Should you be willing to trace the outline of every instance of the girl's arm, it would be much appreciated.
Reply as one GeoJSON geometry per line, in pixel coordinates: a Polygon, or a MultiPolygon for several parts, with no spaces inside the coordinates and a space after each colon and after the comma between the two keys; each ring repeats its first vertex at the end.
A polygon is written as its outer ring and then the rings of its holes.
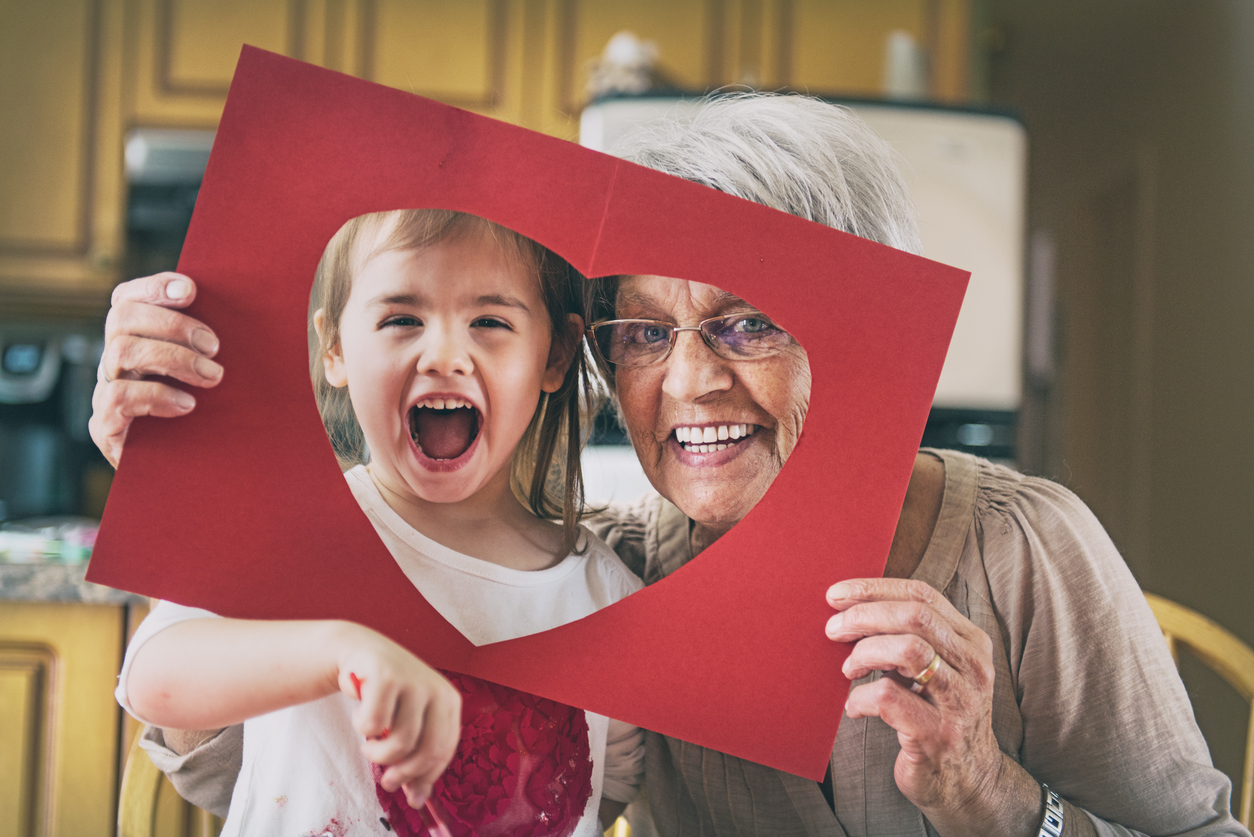
{"type": "Polygon", "coordinates": [[[257,621],[222,619],[194,619],[173,624],[148,639],[135,653],[125,688],[135,713],[155,725],[186,729],[207,729],[231,725],[251,717],[317,699],[340,691],[361,701],[353,716],[353,726],[365,739],[361,750],[369,761],[388,767],[381,781],[387,791],[404,787],[411,806],[420,806],[453,755],[460,733],[460,695],[444,678],[405,649],[373,630],[345,621],[257,621]]]}

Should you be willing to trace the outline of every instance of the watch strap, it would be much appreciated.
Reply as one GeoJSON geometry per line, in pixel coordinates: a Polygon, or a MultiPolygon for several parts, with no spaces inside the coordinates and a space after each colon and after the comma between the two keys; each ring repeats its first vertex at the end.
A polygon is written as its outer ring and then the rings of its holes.
{"type": "Polygon", "coordinates": [[[1043,816],[1039,831],[1038,837],[1062,837],[1064,818],[1064,809],[1059,795],[1046,785],[1042,783],[1043,811],[1043,816]]]}

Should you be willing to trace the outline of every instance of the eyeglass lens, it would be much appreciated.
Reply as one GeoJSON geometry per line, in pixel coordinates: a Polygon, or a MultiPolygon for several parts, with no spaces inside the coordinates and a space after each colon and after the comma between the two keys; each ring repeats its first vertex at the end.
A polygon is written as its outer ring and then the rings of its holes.
{"type": "MultiPolygon", "coordinates": [[[[659,361],[668,355],[675,341],[679,328],[676,324],[649,320],[615,320],[593,326],[594,337],[602,357],[619,366],[639,366],[659,361]]],[[[778,352],[789,345],[792,337],[761,315],[740,313],[704,320],[699,326],[704,341],[718,356],[732,360],[760,358],[778,352]]]]}

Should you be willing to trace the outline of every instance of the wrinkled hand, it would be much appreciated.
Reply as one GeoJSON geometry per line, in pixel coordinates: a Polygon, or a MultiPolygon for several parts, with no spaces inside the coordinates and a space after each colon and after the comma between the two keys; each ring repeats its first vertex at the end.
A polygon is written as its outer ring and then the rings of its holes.
{"type": "MultiPolygon", "coordinates": [[[[991,808],[1006,811],[1005,787],[998,787],[1008,762],[999,749],[992,727],[992,702],[995,673],[991,638],[957,611],[941,593],[921,581],[886,578],[843,581],[828,589],[827,600],[839,613],[830,618],[825,632],[834,641],[856,643],[842,670],[853,681],[880,670],[890,674],[852,689],[845,708],[849,718],[879,717],[896,731],[901,748],[894,767],[895,781],[904,795],[936,824],[965,821],[968,834],[983,831],[972,827],[991,808]],[[923,672],[937,653],[942,664],[919,694],[911,690],[911,679],[923,672]]],[[[1013,790],[1016,799],[1027,793],[1025,817],[1034,818],[1040,791],[1026,774],[1019,770],[1013,790]]]]}
{"type": "Polygon", "coordinates": [[[105,327],[105,345],[93,399],[93,414],[89,424],[90,436],[111,464],[117,467],[132,419],[146,415],[169,417],[185,415],[196,406],[191,394],[164,383],[146,379],[155,376],[165,376],[195,387],[214,387],[221,381],[223,369],[211,359],[218,352],[218,339],[207,326],[177,310],[192,304],[197,293],[193,280],[179,274],[169,272],[132,280],[115,287],[105,327]]]}
{"type": "Polygon", "coordinates": [[[352,624],[338,654],[338,685],[342,692],[361,701],[353,716],[353,727],[366,739],[361,750],[370,762],[386,767],[380,783],[389,793],[403,787],[409,806],[419,809],[429,796],[433,786],[455,754],[460,735],[461,695],[444,677],[398,644],[367,628],[352,624]]]}

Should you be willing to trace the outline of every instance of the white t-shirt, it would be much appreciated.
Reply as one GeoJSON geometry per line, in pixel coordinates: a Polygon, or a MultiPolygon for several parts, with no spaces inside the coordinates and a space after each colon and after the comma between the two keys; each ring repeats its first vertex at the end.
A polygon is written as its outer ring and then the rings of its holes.
{"type": "MultiPolygon", "coordinates": [[[[600,539],[585,531],[581,535],[588,548],[543,571],[519,571],[461,554],[438,544],[408,525],[386,503],[361,465],[345,473],[352,492],[400,568],[436,610],[474,644],[481,645],[533,634],[582,618],[633,593],[644,586],[600,539]]],[[[232,798],[224,835],[281,835],[293,837],[389,835],[384,814],[377,800],[369,765],[360,752],[360,736],[352,729],[350,716],[356,702],[341,693],[245,721],[243,764],[232,798]]],[[[589,744],[593,761],[592,793],[574,835],[598,834],[597,812],[602,795],[616,801],[629,802],[637,790],[643,770],[642,734],[638,728],[588,712],[589,744]]],[[[127,650],[116,694],[119,703],[134,716],[125,691],[130,664],[138,648],[160,630],[184,620],[215,617],[211,612],[161,601],[137,630],[127,650]]]]}

